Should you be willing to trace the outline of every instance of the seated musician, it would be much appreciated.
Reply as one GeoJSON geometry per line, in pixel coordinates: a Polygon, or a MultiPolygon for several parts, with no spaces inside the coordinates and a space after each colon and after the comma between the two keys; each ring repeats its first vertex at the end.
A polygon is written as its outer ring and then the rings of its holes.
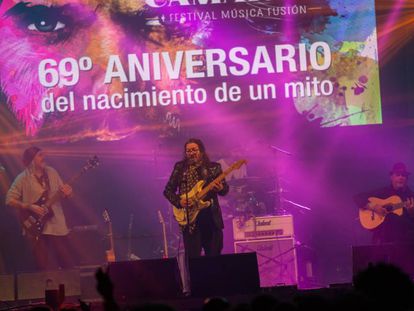
{"type": "Polygon", "coordinates": [[[368,221],[376,219],[377,215],[385,216],[384,221],[376,227],[372,229],[373,233],[372,239],[374,244],[399,243],[414,243],[414,193],[407,185],[409,173],[404,163],[395,163],[390,172],[390,178],[391,184],[386,187],[365,193],[358,194],[354,197],[354,201],[360,209],[369,210],[372,214],[368,217],[368,221]],[[402,204],[391,204],[390,197],[397,196],[400,200],[402,204]],[[374,198],[383,199],[382,204],[378,201],[369,204],[369,198],[374,198]],[[399,208],[399,213],[390,212],[394,206],[399,208]]]}

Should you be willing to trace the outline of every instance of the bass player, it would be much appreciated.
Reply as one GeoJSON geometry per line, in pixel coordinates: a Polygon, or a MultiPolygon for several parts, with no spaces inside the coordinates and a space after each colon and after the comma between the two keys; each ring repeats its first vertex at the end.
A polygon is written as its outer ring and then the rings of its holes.
{"type": "Polygon", "coordinates": [[[184,240],[185,251],[188,258],[200,257],[203,249],[206,256],[210,256],[219,255],[223,247],[223,222],[221,210],[218,199],[218,195],[224,196],[228,193],[229,187],[225,180],[217,181],[216,178],[222,174],[221,164],[210,161],[205,149],[204,145],[200,139],[191,138],[184,144],[184,159],[176,163],[164,191],[164,195],[172,205],[177,208],[191,211],[198,204],[196,200],[185,195],[201,180],[205,180],[205,184],[213,184],[212,190],[202,199],[205,201],[210,201],[210,205],[206,208],[201,209],[194,221],[181,226],[184,240]]]}
{"type": "MultiPolygon", "coordinates": [[[[70,197],[72,194],[72,189],[68,184],[64,184],[56,170],[45,163],[45,153],[39,147],[33,146],[26,149],[23,154],[23,163],[26,168],[15,179],[7,193],[6,198],[6,204],[16,209],[21,213],[28,212],[32,213],[35,217],[40,217],[44,216],[49,212],[46,208],[37,203],[40,198],[45,197],[46,200],[55,193],[61,191],[61,197],[70,197]]],[[[67,236],[69,232],[66,222],[61,203],[58,201],[51,206],[51,214],[45,222],[41,234],[36,237],[30,236],[29,232],[23,229],[23,234],[29,237],[38,269],[43,270],[57,268],[68,268],[73,266],[73,256],[69,250],[69,244],[67,236]]]]}
{"type": "Polygon", "coordinates": [[[372,240],[374,244],[399,243],[414,243],[414,194],[407,184],[409,174],[404,163],[399,162],[394,164],[390,172],[390,179],[391,183],[389,186],[366,193],[362,193],[354,196],[354,201],[360,209],[360,218],[362,225],[366,228],[371,228],[373,233],[372,240]],[[362,215],[367,215],[364,220],[362,215]],[[381,220],[378,224],[374,221],[381,220]],[[370,226],[371,223],[375,224],[370,226]]]}

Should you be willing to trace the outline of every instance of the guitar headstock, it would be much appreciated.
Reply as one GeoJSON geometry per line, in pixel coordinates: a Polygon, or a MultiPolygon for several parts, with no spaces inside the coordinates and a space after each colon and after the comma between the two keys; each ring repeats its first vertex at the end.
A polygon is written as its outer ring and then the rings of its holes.
{"type": "Polygon", "coordinates": [[[109,214],[110,213],[106,210],[108,209],[104,209],[103,213],[102,214],[103,218],[106,223],[110,223],[111,222],[109,214]]]}
{"type": "Polygon", "coordinates": [[[100,163],[99,159],[96,155],[92,157],[91,157],[82,168],[82,172],[85,172],[90,169],[96,168],[100,163]]]}
{"type": "Polygon", "coordinates": [[[231,169],[239,169],[243,164],[247,164],[247,160],[243,159],[239,160],[235,162],[231,165],[231,169]]]}
{"type": "Polygon", "coordinates": [[[160,224],[165,224],[165,222],[162,214],[160,210],[157,211],[157,212],[160,224]]]}

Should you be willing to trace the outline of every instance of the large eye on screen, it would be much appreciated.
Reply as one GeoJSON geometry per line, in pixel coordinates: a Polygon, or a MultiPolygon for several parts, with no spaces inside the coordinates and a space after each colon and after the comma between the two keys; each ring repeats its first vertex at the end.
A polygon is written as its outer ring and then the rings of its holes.
{"type": "Polygon", "coordinates": [[[45,17],[43,17],[33,23],[28,25],[27,28],[30,30],[42,32],[51,32],[56,31],[60,29],[63,29],[66,25],[60,21],[52,17],[51,18],[45,17]]]}
{"type": "Polygon", "coordinates": [[[20,2],[14,6],[14,7],[7,11],[6,15],[13,17],[16,19],[19,26],[35,32],[48,33],[58,32],[66,29],[72,22],[72,18],[70,16],[70,12],[64,7],[50,7],[42,5],[29,6],[28,3],[20,2]]]}
{"type": "Polygon", "coordinates": [[[65,28],[66,25],[61,22],[56,20],[56,19],[51,18],[53,19],[42,18],[41,20],[38,20],[33,23],[28,25],[26,29],[33,30],[43,32],[50,32],[65,28]]]}

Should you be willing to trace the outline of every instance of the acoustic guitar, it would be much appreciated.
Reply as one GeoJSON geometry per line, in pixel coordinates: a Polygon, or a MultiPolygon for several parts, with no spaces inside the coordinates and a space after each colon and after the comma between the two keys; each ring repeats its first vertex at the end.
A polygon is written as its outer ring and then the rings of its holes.
{"type": "Polygon", "coordinates": [[[403,215],[404,208],[406,207],[406,203],[402,201],[399,196],[394,195],[384,199],[373,197],[369,197],[367,206],[359,209],[359,216],[360,222],[363,227],[367,229],[374,229],[381,225],[389,214],[394,214],[399,216],[403,215]],[[376,209],[375,206],[381,207],[376,209]]]}

